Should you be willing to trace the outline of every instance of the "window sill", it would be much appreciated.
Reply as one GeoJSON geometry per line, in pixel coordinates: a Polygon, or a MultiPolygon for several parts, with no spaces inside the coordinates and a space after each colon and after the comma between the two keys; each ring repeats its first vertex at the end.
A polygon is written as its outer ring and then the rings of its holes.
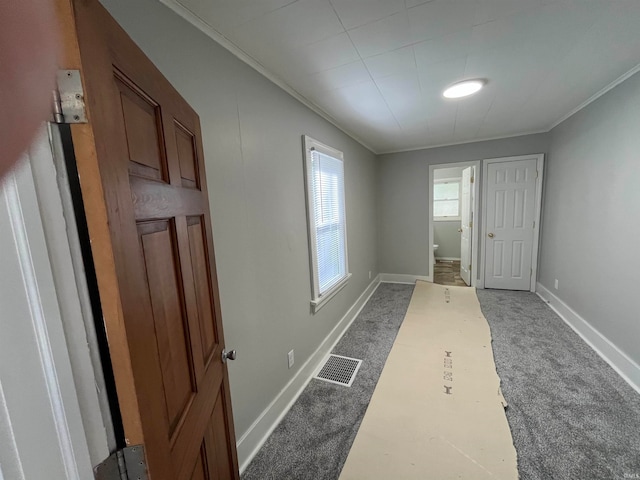
{"type": "Polygon", "coordinates": [[[352,275],[350,272],[344,278],[334,285],[331,289],[324,293],[318,298],[311,301],[311,305],[313,313],[316,313],[332,298],[343,288],[345,287],[352,275]]]}
{"type": "Polygon", "coordinates": [[[461,221],[461,217],[434,217],[433,220],[435,222],[444,222],[455,221],[459,222],[461,221]]]}

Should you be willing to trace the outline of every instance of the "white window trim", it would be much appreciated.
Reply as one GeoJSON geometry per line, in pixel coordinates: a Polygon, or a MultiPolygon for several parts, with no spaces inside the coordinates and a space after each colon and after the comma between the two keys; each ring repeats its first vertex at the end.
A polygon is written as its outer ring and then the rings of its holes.
{"type": "MultiPolygon", "coordinates": [[[[318,274],[317,253],[317,241],[316,237],[314,213],[312,206],[313,202],[312,192],[309,186],[309,173],[311,169],[311,151],[315,150],[341,160],[344,168],[344,157],[342,152],[318,141],[308,136],[303,135],[304,155],[304,164],[307,222],[308,227],[309,249],[312,293],[311,306],[314,314],[318,311],[332,298],[341,290],[345,287],[352,275],[349,270],[349,265],[348,256],[346,211],[343,211],[343,217],[345,220],[344,230],[345,256],[345,275],[340,279],[331,287],[320,295],[320,290],[318,274]]],[[[345,200],[342,207],[346,210],[346,197],[343,183],[343,196],[345,200]]]]}
{"type": "MultiPolygon", "coordinates": [[[[451,182],[458,182],[459,186],[458,202],[459,204],[459,213],[460,211],[461,192],[462,182],[462,177],[458,178],[450,178],[434,179],[434,185],[439,184],[451,182]]],[[[461,221],[461,215],[455,216],[435,216],[435,213],[432,221],[437,222],[461,221]]],[[[432,199],[434,206],[435,206],[436,199],[432,199]]]]}

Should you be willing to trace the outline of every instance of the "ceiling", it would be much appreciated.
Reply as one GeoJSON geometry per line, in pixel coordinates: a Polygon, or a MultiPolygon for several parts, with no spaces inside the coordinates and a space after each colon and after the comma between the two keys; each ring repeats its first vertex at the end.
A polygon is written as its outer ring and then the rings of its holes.
{"type": "Polygon", "coordinates": [[[586,103],[594,96],[628,73],[637,70],[640,63],[640,0],[198,0],[161,0],[235,53],[377,153],[406,150],[547,131],[586,103]],[[485,78],[487,86],[475,96],[454,100],[441,97],[444,87],[466,78],[485,78]]]}

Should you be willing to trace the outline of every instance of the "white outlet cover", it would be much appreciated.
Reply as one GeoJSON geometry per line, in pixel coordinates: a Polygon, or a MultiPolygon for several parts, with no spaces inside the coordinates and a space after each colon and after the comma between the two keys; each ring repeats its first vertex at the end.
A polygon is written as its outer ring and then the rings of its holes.
{"type": "Polygon", "coordinates": [[[290,350],[292,351],[288,352],[288,367],[291,368],[294,364],[294,350],[290,350]]]}
{"type": "Polygon", "coordinates": [[[559,284],[558,279],[555,279],[554,285],[555,289],[558,289],[559,288],[559,284]]]}

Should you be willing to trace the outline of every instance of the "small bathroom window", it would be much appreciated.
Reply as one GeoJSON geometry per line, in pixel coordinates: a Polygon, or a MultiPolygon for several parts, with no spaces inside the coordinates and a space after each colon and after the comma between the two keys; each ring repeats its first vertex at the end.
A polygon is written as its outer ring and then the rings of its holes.
{"type": "Polygon", "coordinates": [[[460,207],[461,179],[442,179],[434,181],[434,192],[433,211],[434,221],[441,221],[460,220],[460,207]]]}

